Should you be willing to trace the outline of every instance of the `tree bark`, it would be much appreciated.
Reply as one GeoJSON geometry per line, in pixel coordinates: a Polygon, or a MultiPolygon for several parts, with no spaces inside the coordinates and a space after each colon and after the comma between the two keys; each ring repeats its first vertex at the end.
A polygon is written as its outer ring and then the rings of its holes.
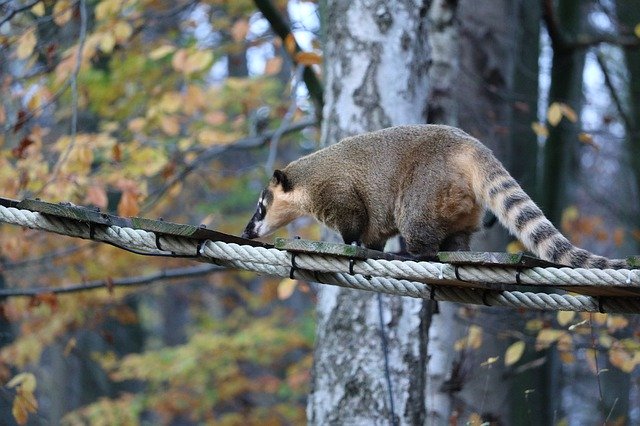
{"type": "MultiPolygon", "coordinates": [[[[392,418],[388,384],[385,375],[385,357],[381,343],[377,294],[324,286],[319,288],[318,306],[317,341],[314,360],[312,386],[307,409],[309,424],[424,424],[426,418],[425,403],[426,352],[428,313],[427,303],[420,300],[382,295],[383,319],[388,347],[388,353],[394,410],[392,418]]],[[[426,7],[419,1],[403,1],[392,4],[383,1],[365,2],[361,0],[346,2],[332,0],[323,5],[325,44],[325,105],[323,113],[322,144],[329,145],[346,136],[405,123],[425,122],[427,106],[429,58],[427,46],[426,7]]]]}

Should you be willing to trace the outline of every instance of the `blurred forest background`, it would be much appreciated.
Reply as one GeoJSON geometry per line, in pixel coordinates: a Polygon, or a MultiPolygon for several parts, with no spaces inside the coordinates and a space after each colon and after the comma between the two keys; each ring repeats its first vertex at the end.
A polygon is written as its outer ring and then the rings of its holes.
{"type": "MultiPolygon", "coordinates": [[[[104,211],[195,224],[238,235],[253,212],[257,196],[274,168],[350,134],[407,122],[455,124],[488,144],[555,224],[576,244],[611,258],[640,253],[640,4],[634,0],[436,0],[421,2],[259,0],[0,0],[0,196],[97,206],[104,211]]],[[[640,425],[640,322],[636,316],[513,311],[441,303],[437,314],[430,303],[386,298],[382,304],[389,332],[393,386],[398,390],[394,411],[389,404],[376,321],[328,320],[325,290],[309,283],[263,277],[247,272],[214,270],[185,260],[137,256],[109,246],[0,224],[0,424],[218,424],[222,425],[283,424],[479,424],[640,425]],[[343,358],[361,360],[357,374],[375,374],[370,382],[330,372],[343,358]],[[54,296],[45,288],[87,284],[104,281],[105,289],[54,296]],[[418,333],[403,341],[398,316],[415,309],[418,333]],[[420,356],[413,365],[402,352],[412,341],[420,356]],[[368,339],[373,346],[349,344],[352,335],[368,339]],[[34,287],[46,289],[35,296],[20,295],[34,287]],[[161,275],[180,275],[180,280],[167,280],[161,275]]],[[[477,250],[518,251],[522,248],[497,226],[483,231],[473,244],[477,250]]],[[[300,220],[279,234],[319,239],[323,229],[309,220],[300,220]]],[[[347,296],[341,309],[358,314],[372,298],[363,292],[341,290],[347,296]]]]}

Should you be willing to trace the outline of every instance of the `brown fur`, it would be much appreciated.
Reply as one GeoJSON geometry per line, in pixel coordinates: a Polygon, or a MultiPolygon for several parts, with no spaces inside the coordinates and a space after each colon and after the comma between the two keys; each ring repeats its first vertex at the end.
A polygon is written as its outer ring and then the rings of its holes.
{"type": "Polygon", "coordinates": [[[439,250],[468,250],[470,235],[480,227],[481,218],[485,208],[492,210],[501,222],[531,250],[542,258],[573,266],[624,267],[624,262],[608,260],[572,246],[552,225],[488,149],[478,141],[459,129],[437,125],[411,125],[391,128],[347,138],[336,144],[295,161],[276,173],[269,186],[273,200],[263,221],[256,220],[258,212],[247,226],[245,236],[263,236],[256,229],[272,231],[300,215],[309,214],[341,233],[346,243],[358,241],[371,248],[382,249],[387,239],[398,233],[403,237],[410,252],[423,257],[433,256],[439,250]]]}

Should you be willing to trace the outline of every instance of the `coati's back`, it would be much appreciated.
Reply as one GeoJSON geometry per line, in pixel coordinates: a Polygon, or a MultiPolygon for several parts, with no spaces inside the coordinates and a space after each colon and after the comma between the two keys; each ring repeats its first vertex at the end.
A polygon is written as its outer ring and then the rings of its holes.
{"type": "Polygon", "coordinates": [[[439,249],[468,249],[469,235],[479,228],[482,212],[486,207],[494,212],[502,224],[521,240],[526,247],[544,259],[576,267],[583,266],[623,268],[627,262],[607,259],[575,247],[556,229],[487,148],[473,137],[456,128],[438,125],[411,125],[395,127],[347,138],[338,143],[290,163],[270,185],[271,192],[286,181],[284,194],[288,194],[291,209],[310,214],[341,233],[346,242],[359,241],[379,249],[389,237],[399,233],[406,239],[410,253],[432,256],[439,249]]]}

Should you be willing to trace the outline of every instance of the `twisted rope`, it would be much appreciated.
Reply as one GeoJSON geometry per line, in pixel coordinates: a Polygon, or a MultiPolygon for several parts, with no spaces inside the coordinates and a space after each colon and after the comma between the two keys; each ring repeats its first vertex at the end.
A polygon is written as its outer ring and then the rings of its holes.
{"type": "MultiPolygon", "coordinates": [[[[479,289],[450,285],[452,280],[478,284],[488,282],[513,286],[518,269],[511,267],[457,266],[443,263],[369,259],[353,264],[353,275],[349,273],[349,260],[335,256],[312,254],[297,254],[294,267],[291,253],[282,250],[248,246],[209,240],[202,242],[193,239],[170,236],[157,236],[152,232],[120,226],[95,225],[93,230],[87,223],[76,220],[44,215],[26,210],[0,206],[0,222],[110,243],[126,249],[144,253],[185,256],[231,268],[249,270],[265,274],[285,277],[292,276],[296,278],[349,288],[420,298],[484,305],[543,310],[563,310],[597,312],[640,312],[640,297],[598,297],[579,295],[479,289]]],[[[519,284],[551,286],[614,286],[640,289],[640,270],[549,268],[537,267],[519,270],[519,284]]]]}

